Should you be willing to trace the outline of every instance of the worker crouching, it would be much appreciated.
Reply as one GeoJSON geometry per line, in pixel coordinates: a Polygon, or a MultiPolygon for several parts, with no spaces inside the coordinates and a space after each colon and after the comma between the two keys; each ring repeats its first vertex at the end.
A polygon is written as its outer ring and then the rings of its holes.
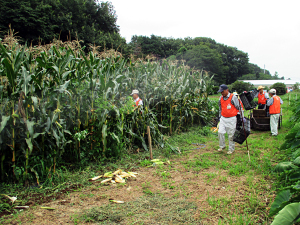
{"type": "Polygon", "coordinates": [[[278,96],[276,95],[276,91],[275,89],[271,89],[269,92],[271,98],[267,101],[267,106],[269,106],[270,121],[271,135],[273,136],[277,136],[278,134],[278,123],[281,111],[281,104],[283,104],[283,103],[282,99],[278,96]]]}
{"type": "Polygon", "coordinates": [[[229,143],[229,148],[227,154],[231,154],[234,152],[235,148],[235,142],[233,141],[233,137],[236,129],[237,117],[236,117],[239,111],[239,102],[238,97],[231,93],[229,93],[227,85],[223,84],[219,87],[219,91],[222,95],[219,100],[219,103],[220,121],[218,133],[219,143],[219,147],[218,151],[222,151],[226,148],[225,139],[225,133],[229,134],[228,135],[229,143]]]}

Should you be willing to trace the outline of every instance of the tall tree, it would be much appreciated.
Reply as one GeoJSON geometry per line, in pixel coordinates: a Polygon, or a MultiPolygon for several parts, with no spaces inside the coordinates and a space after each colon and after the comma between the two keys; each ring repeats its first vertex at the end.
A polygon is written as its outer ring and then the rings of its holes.
{"type": "Polygon", "coordinates": [[[118,47],[125,52],[127,48],[125,39],[120,36],[119,32],[119,28],[116,23],[117,16],[112,4],[108,2],[101,2],[99,3],[95,0],[45,0],[41,1],[37,0],[0,0],[0,28],[1,30],[0,37],[3,37],[8,29],[9,23],[23,42],[28,41],[36,44],[40,41],[43,43],[48,43],[52,41],[54,37],[65,41],[71,38],[77,38],[82,41],[86,45],[92,44],[99,45],[103,48],[105,47],[118,47]]]}

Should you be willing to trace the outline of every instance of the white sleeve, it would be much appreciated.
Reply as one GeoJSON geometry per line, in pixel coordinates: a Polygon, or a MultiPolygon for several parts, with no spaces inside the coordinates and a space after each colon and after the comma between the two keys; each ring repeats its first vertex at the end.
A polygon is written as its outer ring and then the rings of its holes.
{"type": "Polygon", "coordinates": [[[265,98],[268,99],[269,99],[269,96],[267,92],[265,94],[265,98]]]}

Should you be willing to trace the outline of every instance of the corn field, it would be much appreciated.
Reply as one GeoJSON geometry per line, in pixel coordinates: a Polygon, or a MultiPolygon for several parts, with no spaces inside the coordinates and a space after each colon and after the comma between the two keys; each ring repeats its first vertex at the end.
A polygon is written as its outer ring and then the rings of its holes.
{"type": "Polygon", "coordinates": [[[148,150],[147,141],[147,126],[149,126],[153,143],[157,148],[167,147],[174,151],[178,151],[164,140],[164,135],[170,135],[184,131],[194,124],[205,124],[210,122],[213,115],[213,103],[208,100],[207,95],[212,87],[210,83],[211,78],[205,73],[191,70],[183,65],[174,64],[167,61],[141,60],[131,60],[123,58],[120,53],[111,50],[100,54],[94,46],[89,53],[85,53],[78,42],[64,42],[57,41],[48,45],[32,47],[21,46],[10,36],[0,42],[0,100],[0,138],[1,182],[39,182],[53,176],[61,166],[81,164],[111,158],[117,158],[124,154],[128,154],[139,148],[148,150]],[[138,89],[144,103],[143,107],[133,107],[134,103],[130,94],[133,89],[138,89]]]}

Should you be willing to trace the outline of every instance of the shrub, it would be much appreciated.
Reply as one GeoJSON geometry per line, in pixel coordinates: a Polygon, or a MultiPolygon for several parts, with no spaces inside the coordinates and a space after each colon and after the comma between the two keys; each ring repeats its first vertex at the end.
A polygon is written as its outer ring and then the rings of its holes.
{"type": "Polygon", "coordinates": [[[276,83],[274,83],[270,88],[270,89],[274,89],[276,90],[276,94],[279,95],[284,95],[286,92],[286,85],[284,83],[278,82],[276,83]]]}
{"type": "Polygon", "coordinates": [[[293,91],[299,91],[299,89],[300,83],[298,82],[296,82],[293,86],[293,91]]]}
{"type": "Polygon", "coordinates": [[[235,81],[235,82],[228,86],[229,90],[232,92],[236,91],[239,94],[243,93],[245,91],[249,91],[253,89],[254,89],[254,88],[253,84],[247,82],[241,81],[235,81]]]}

